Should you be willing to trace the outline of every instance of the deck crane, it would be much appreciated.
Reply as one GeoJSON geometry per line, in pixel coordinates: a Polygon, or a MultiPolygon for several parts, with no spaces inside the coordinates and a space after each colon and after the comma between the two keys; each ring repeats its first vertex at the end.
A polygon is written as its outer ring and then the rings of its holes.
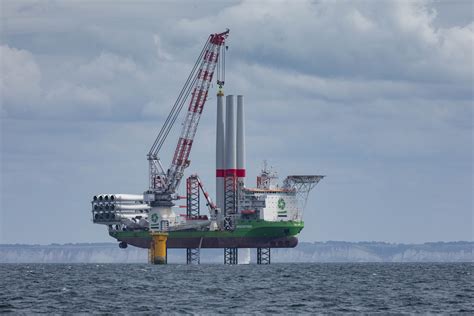
{"type": "Polygon", "coordinates": [[[192,70],[178,96],[165,122],[148,153],[147,157],[149,164],[149,187],[143,196],[152,208],[150,212],[150,231],[162,231],[166,229],[175,216],[171,209],[174,205],[173,201],[178,199],[177,191],[185,170],[190,164],[189,157],[199,122],[207,97],[211,82],[217,66],[217,83],[220,89],[224,85],[225,77],[225,41],[229,33],[228,28],[225,32],[212,34],[208,38],[192,70]],[[189,105],[170,167],[165,171],[159,157],[160,150],[184,105],[189,98],[189,105]]]}
{"type": "Polygon", "coordinates": [[[257,178],[257,188],[245,187],[245,138],[244,99],[242,95],[237,95],[237,103],[234,107],[235,95],[224,95],[226,41],[229,34],[229,30],[222,33],[210,34],[194,66],[147,156],[149,165],[149,186],[143,194],[99,194],[92,197],[92,218],[94,223],[107,225],[109,235],[120,242],[119,247],[126,248],[128,244],[149,250],[149,262],[155,264],[167,264],[167,248],[186,248],[186,263],[199,263],[200,250],[204,248],[224,248],[224,264],[238,264],[238,248],[257,248],[257,264],[270,264],[271,248],[294,248],[298,242],[297,236],[305,226],[301,216],[309,193],[324,176],[318,175],[290,175],[284,181],[282,186],[278,186],[275,175],[265,168],[257,178]],[[190,164],[190,152],[211,83],[216,76],[218,86],[216,108],[216,205],[210,198],[197,174],[190,174],[186,180],[186,196],[178,196],[177,192],[185,170],[190,164]],[[186,102],[187,108],[175,151],[168,169],[163,168],[161,149],[186,102]],[[186,214],[175,214],[174,207],[177,199],[186,199],[186,214]],[[200,214],[203,194],[210,216],[200,214]]]}

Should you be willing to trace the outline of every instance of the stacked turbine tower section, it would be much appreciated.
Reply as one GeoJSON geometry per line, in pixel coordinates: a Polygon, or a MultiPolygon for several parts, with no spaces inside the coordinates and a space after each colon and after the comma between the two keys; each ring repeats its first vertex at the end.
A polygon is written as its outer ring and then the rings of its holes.
{"type": "Polygon", "coordinates": [[[224,201],[217,205],[222,208],[226,216],[236,215],[238,212],[238,196],[240,189],[244,187],[244,182],[246,174],[245,165],[245,131],[243,95],[237,95],[237,105],[233,94],[226,97],[225,122],[225,129],[223,125],[222,101],[218,100],[217,106],[216,151],[216,191],[219,201],[224,201]],[[222,170],[223,160],[225,169],[222,170]]]}
{"type": "Polygon", "coordinates": [[[292,175],[279,182],[277,173],[265,163],[256,181],[256,187],[250,187],[246,177],[245,108],[243,95],[225,95],[223,89],[225,78],[225,52],[227,48],[225,42],[230,30],[221,33],[210,34],[187,80],[153,144],[147,156],[149,167],[149,187],[142,195],[120,194],[99,194],[92,198],[92,218],[94,223],[107,225],[110,236],[118,240],[122,249],[130,245],[149,249],[150,263],[161,264],[167,262],[167,248],[186,249],[186,263],[200,263],[201,248],[224,248],[224,264],[238,264],[238,248],[257,248],[257,264],[270,264],[271,248],[282,248],[295,247],[298,242],[297,236],[304,227],[302,215],[310,192],[324,176],[316,175],[292,175]],[[216,193],[216,204],[211,198],[197,174],[191,174],[186,180],[186,196],[178,195],[179,186],[185,171],[191,164],[190,156],[199,123],[208,95],[214,73],[217,73],[216,136],[215,161],[216,193]],[[169,168],[165,169],[160,159],[160,151],[169,133],[183,108],[187,109],[169,168]],[[205,204],[207,210],[201,207],[205,204]]]}
{"type": "MultiPolygon", "coordinates": [[[[237,104],[235,104],[235,99],[234,95],[226,95],[225,124],[225,129],[220,126],[222,113],[220,113],[221,103],[218,99],[218,116],[216,142],[218,146],[222,144],[222,137],[224,140],[224,159],[225,163],[224,182],[218,177],[216,183],[216,192],[218,195],[223,193],[223,198],[224,204],[223,208],[224,212],[224,229],[228,231],[235,231],[239,218],[238,209],[239,191],[243,188],[245,175],[245,154],[244,107],[242,94],[237,96],[237,104]],[[225,135],[220,134],[224,129],[225,135]],[[223,184],[223,188],[219,186],[223,184]]],[[[238,256],[238,247],[225,247],[224,252],[224,262],[230,264],[236,264],[238,256]]],[[[219,169],[221,162],[221,148],[216,147],[216,168],[219,169]]]]}

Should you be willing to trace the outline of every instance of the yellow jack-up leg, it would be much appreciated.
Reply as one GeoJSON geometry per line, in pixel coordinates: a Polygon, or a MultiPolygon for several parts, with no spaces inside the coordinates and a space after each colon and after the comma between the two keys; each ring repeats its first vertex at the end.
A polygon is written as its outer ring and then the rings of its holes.
{"type": "Polygon", "coordinates": [[[151,264],[167,264],[167,243],[168,233],[162,232],[151,232],[152,239],[151,246],[149,251],[150,257],[149,255],[149,260],[151,264]]]}

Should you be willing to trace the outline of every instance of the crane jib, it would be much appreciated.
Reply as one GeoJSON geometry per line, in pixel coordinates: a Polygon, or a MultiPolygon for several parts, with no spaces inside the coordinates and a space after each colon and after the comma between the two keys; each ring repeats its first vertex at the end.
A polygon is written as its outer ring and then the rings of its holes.
{"type": "Polygon", "coordinates": [[[150,163],[150,189],[175,193],[183,175],[185,169],[190,163],[189,158],[194,138],[207,97],[211,82],[220,56],[221,48],[224,44],[230,30],[224,32],[210,35],[201,53],[176,102],[157,139],[153,145],[148,156],[150,160],[158,160],[157,154],[176,119],[186,99],[191,95],[187,113],[184,121],[179,139],[175,150],[171,165],[166,174],[158,169],[155,164],[150,163]],[[161,179],[158,183],[166,183],[168,187],[163,187],[162,185],[158,188],[154,186],[157,178],[161,179]]]}
{"type": "Polygon", "coordinates": [[[200,90],[199,91],[197,94],[197,97],[196,95],[196,91],[193,92],[192,100],[190,103],[188,110],[188,111],[193,112],[199,112],[200,115],[202,112],[205,101],[207,98],[208,91],[200,90]],[[196,100],[194,103],[193,100],[195,96],[196,96],[196,100]]]}

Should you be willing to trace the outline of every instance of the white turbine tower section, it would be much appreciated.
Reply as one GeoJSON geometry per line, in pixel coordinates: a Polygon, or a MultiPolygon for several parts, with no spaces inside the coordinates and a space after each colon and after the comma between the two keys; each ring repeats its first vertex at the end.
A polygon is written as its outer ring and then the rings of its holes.
{"type": "Polygon", "coordinates": [[[224,105],[224,95],[222,91],[219,91],[217,95],[217,109],[216,132],[216,199],[217,207],[223,210],[224,208],[224,190],[225,168],[225,146],[224,113],[225,112],[224,105]]]}
{"type": "Polygon", "coordinates": [[[245,157],[245,130],[244,99],[242,95],[238,95],[237,98],[237,158],[237,176],[240,184],[244,184],[246,174],[245,157]]]}
{"type": "Polygon", "coordinates": [[[234,96],[229,94],[226,98],[226,111],[225,134],[225,157],[226,165],[225,163],[226,172],[226,176],[231,176],[236,174],[236,132],[235,115],[234,96]]]}

